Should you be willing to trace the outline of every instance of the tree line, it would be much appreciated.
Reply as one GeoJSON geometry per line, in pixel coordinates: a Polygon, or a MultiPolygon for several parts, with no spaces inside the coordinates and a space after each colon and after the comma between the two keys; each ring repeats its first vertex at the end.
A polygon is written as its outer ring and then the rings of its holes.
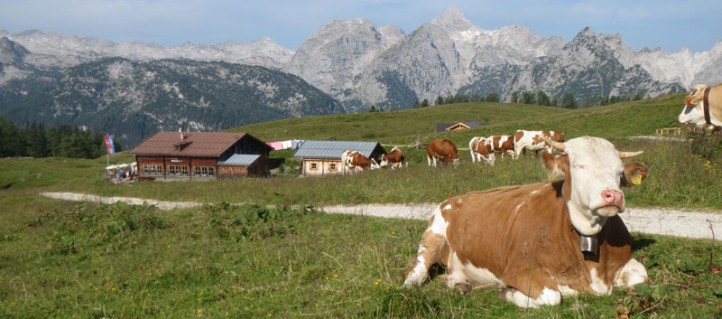
{"type": "MultiPolygon", "coordinates": [[[[67,126],[53,127],[46,128],[43,123],[29,123],[17,128],[14,123],[4,117],[0,117],[0,157],[24,156],[37,158],[44,157],[61,157],[94,159],[106,154],[106,148],[104,140],[104,133],[91,131],[84,129],[67,126]]],[[[120,151],[120,145],[114,141],[115,151],[120,151]]]]}
{"type": "MultiPolygon", "coordinates": [[[[510,103],[534,104],[538,105],[562,107],[571,109],[581,107],[612,104],[625,101],[637,100],[641,100],[641,94],[637,93],[636,95],[632,96],[591,97],[578,101],[574,95],[570,93],[565,93],[558,96],[549,97],[545,92],[541,91],[533,92],[527,91],[521,92],[512,92],[510,103]]],[[[458,94],[446,97],[438,96],[435,101],[434,105],[438,105],[473,102],[500,102],[500,94],[496,93],[490,93],[485,96],[481,96],[476,94],[470,95],[458,94]]],[[[413,108],[426,107],[431,105],[427,98],[422,101],[418,101],[414,104],[413,108]]]]}

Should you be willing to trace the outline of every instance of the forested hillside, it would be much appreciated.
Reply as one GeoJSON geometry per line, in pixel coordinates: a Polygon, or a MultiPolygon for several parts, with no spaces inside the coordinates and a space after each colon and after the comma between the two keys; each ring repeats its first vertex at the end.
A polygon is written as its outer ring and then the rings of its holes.
{"type": "MultiPolygon", "coordinates": [[[[100,132],[94,132],[68,126],[54,127],[47,127],[40,123],[29,123],[18,128],[9,120],[0,116],[0,157],[8,157],[15,156],[40,158],[41,157],[60,157],[93,159],[105,154],[104,134],[100,132]]],[[[115,144],[115,150],[120,151],[121,145],[115,144]]]]}
{"type": "Polygon", "coordinates": [[[18,126],[34,122],[56,127],[67,125],[112,133],[127,149],[161,130],[217,131],[249,124],[285,118],[340,113],[346,112],[337,101],[296,76],[262,67],[216,62],[202,62],[187,60],[167,60],[142,62],[119,58],[107,58],[74,66],[62,72],[35,72],[25,78],[12,80],[0,87],[0,114],[11,120],[18,126]]]}

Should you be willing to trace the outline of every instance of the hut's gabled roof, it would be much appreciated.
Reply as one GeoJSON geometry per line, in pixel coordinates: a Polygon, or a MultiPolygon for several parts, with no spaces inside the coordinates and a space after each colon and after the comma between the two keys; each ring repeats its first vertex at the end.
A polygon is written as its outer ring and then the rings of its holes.
{"type": "MultiPolygon", "coordinates": [[[[245,133],[203,132],[159,132],[142,143],[129,152],[138,156],[173,156],[196,157],[219,157],[240,140],[246,136],[251,136],[245,133]]],[[[263,142],[259,141],[259,143],[264,144],[263,142]]]]}

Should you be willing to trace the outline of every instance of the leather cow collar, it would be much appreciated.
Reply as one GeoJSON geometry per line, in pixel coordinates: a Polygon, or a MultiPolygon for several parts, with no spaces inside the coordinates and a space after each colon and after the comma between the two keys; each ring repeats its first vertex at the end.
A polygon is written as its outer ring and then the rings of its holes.
{"type": "Polygon", "coordinates": [[[711,121],[709,101],[709,94],[712,88],[706,88],[703,97],[703,109],[705,121],[706,123],[703,129],[704,134],[708,136],[716,132],[719,133],[722,129],[722,127],[714,125],[711,121]]]}

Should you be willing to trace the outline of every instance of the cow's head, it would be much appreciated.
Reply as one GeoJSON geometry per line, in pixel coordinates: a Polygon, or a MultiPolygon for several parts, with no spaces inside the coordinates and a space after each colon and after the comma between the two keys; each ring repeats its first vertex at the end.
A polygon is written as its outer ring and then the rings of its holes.
{"type": "Polygon", "coordinates": [[[569,211],[572,223],[579,233],[586,235],[595,235],[601,230],[607,219],[625,210],[625,199],[620,187],[628,187],[639,184],[647,177],[647,168],[644,164],[636,162],[624,164],[621,159],[638,155],[642,152],[626,152],[618,151],[609,141],[599,138],[586,136],[572,139],[564,143],[552,141],[545,138],[547,144],[564,153],[563,155],[555,155],[543,153],[544,162],[550,177],[556,180],[563,180],[562,195],[569,211]]]}
{"type": "Polygon", "coordinates": [[[379,167],[381,168],[386,167],[389,165],[389,161],[387,156],[386,154],[382,154],[380,157],[380,161],[378,164],[379,167]]]}
{"type": "Polygon", "coordinates": [[[706,123],[704,115],[704,106],[703,102],[704,98],[704,92],[709,89],[706,85],[697,84],[685,98],[685,104],[682,111],[678,117],[678,121],[683,124],[691,123],[701,128],[706,123]]]}
{"type": "Polygon", "coordinates": [[[373,169],[372,170],[376,169],[380,169],[382,167],[374,158],[370,158],[370,164],[369,169],[373,169]]]}

